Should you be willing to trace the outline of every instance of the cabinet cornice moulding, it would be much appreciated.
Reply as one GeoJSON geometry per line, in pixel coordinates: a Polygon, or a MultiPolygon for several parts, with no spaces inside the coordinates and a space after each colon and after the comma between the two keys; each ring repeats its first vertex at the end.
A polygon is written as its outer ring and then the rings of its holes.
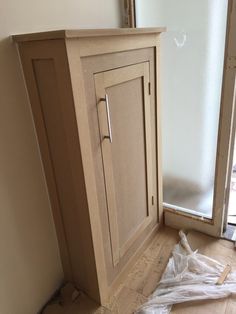
{"type": "Polygon", "coordinates": [[[12,35],[13,41],[18,42],[30,41],[41,40],[52,39],[73,38],[96,37],[116,36],[127,35],[131,35],[154,34],[159,34],[166,31],[166,27],[160,27],[156,28],[118,28],[104,29],[82,29],[74,30],[76,29],[60,30],[48,31],[44,32],[40,32],[24,34],[12,35]]]}

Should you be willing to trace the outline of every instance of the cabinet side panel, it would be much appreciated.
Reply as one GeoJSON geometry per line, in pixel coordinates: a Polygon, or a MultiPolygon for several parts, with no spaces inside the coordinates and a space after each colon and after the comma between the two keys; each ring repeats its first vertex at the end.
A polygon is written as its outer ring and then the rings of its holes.
{"type": "Polygon", "coordinates": [[[84,182],[84,177],[73,102],[70,79],[64,44],[56,41],[49,41],[45,42],[27,43],[24,52],[21,51],[22,62],[31,103],[38,137],[48,185],[51,202],[61,251],[66,248],[69,251],[67,257],[61,253],[63,264],[67,264],[67,268],[65,272],[66,280],[74,281],[78,287],[82,289],[95,299],[99,301],[100,297],[98,287],[96,269],[94,258],[93,248],[86,193],[84,182]],[[55,216],[61,216],[61,227],[58,228],[55,216]],[[57,206],[55,206],[55,197],[53,198],[51,193],[53,189],[57,196],[57,206]],[[48,180],[48,169],[51,168],[51,179],[48,180]],[[67,272],[68,264],[70,264],[71,271],[67,272]],[[61,238],[64,236],[64,244],[61,243],[61,238]],[[59,234],[64,232],[63,236],[59,234]],[[42,55],[38,52],[42,51],[42,55]]]}

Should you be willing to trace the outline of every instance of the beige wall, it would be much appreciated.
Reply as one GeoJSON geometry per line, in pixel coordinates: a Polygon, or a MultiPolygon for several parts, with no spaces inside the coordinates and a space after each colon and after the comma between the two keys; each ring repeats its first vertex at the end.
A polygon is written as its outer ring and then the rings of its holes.
{"type": "Polygon", "coordinates": [[[60,284],[63,277],[54,227],[39,153],[27,96],[22,77],[20,66],[15,47],[9,38],[11,34],[61,28],[74,28],[119,27],[121,22],[119,0],[44,0],[38,1],[30,0],[1,0],[0,5],[0,283],[0,313],[7,314],[33,314],[37,312],[60,284]]]}

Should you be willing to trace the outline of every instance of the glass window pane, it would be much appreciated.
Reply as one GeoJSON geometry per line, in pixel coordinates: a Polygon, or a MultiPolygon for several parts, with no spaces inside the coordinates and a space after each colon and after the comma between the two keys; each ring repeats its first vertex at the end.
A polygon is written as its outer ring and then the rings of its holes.
{"type": "Polygon", "coordinates": [[[195,213],[201,216],[212,217],[213,197],[217,141],[223,67],[227,12],[227,0],[136,0],[136,17],[137,27],[144,27],[167,26],[167,32],[162,35],[161,44],[161,91],[163,147],[164,202],[171,206],[195,213]]]}

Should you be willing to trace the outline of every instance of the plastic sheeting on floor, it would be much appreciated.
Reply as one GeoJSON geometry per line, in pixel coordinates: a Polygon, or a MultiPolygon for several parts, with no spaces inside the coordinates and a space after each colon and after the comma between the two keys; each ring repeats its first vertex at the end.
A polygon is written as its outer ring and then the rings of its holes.
{"type": "Polygon", "coordinates": [[[226,266],[204,255],[198,253],[197,251],[193,252],[188,244],[187,239],[184,233],[180,230],[180,243],[175,246],[173,252],[172,257],[170,258],[165,271],[154,293],[150,296],[149,301],[144,304],[135,312],[138,314],[166,314],[170,313],[172,305],[189,301],[193,301],[211,299],[217,299],[227,297],[232,294],[236,294],[236,272],[230,272],[226,279],[222,285],[215,285],[226,266]]]}

